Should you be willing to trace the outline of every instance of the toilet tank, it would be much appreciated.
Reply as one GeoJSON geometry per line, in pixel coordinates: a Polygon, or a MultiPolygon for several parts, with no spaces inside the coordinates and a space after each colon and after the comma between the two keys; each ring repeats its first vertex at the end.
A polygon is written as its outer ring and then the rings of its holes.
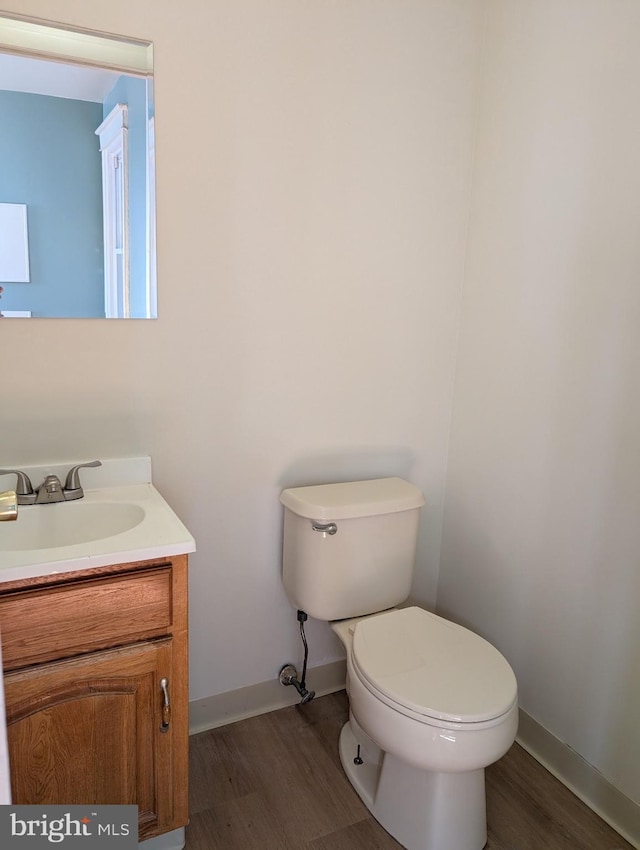
{"type": "Polygon", "coordinates": [[[359,616],[383,610],[404,601],[409,595],[415,559],[420,513],[424,498],[420,490],[401,478],[394,477],[354,482],[308,486],[284,490],[280,498],[284,508],[283,565],[283,583],[292,604],[312,617],[327,621],[359,616]]]}

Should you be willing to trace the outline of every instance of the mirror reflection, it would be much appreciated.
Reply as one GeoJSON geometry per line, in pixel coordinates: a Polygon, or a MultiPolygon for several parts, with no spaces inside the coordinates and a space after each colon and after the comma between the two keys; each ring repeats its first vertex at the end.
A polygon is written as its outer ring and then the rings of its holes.
{"type": "Polygon", "coordinates": [[[154,318],[157,314],[155,251],[154,117],[151,74],[87,65],[0,50],[0,250],[1,314],[5,317],[154,318]]]}

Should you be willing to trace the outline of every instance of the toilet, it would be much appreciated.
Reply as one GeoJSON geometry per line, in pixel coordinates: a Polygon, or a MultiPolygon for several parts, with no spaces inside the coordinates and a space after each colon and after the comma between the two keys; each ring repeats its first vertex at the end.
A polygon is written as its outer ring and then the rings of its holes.
{"type": "Polygon", "coordinates": [[[420,490],[400,477],[284,489],[280,498],[284,507],[283,582],[292,605],[309,616],[330,622],[346,651],[349,719],[340,733],[339,750],[343,770],[372,815],[406,850],[481,850],[487,842],[484,769],[506,753],[515,739],[518,718],[517,681],[509,664],[493,645],[469,630],[418,607],[402,607],[410,592],[423,496],[420,490]]]}

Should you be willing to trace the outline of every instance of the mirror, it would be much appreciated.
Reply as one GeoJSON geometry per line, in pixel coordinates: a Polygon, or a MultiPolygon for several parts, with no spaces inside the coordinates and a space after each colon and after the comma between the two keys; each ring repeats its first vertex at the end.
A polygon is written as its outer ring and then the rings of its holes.
{"type": "Polygon", "coordinates": [[[45,23],[0,16],[0,208],[0,224],[7,222],[0,237],[0,312],[4,318],[156,318],[157,312],[155,245],[155,146],[151,44],[54,27],[45,23]]]}

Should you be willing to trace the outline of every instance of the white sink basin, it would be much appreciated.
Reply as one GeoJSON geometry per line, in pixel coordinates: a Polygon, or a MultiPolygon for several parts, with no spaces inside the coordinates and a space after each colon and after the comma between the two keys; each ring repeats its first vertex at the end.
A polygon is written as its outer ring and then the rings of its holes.
{"type": "Polygon", "coordinates": [[[80,501],[19,508],[18,521],[4,524],[0,541],[0,549],[5,551],[46,550],[76,545],[109,538],[138,526],[145,519],[145,509],[139,505],[125,502],[103,502],[95,503],[80,501]]]}

